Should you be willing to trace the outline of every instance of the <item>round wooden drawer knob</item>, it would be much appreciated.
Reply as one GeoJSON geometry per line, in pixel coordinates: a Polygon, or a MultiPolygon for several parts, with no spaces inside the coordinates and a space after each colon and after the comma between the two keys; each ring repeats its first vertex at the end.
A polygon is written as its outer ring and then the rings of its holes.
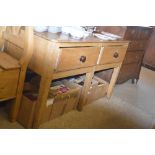
{"type": "Polygon", "coordinates": [[[119,56],[119,55],[116,51],[113,56],[114,58],[118,58],[119,56]]]}
{"type": "Polygon", "coordinates": [[[80,62],[84,63],[86,60],[86,56],[81,56],[80,58],[80,62]]]}

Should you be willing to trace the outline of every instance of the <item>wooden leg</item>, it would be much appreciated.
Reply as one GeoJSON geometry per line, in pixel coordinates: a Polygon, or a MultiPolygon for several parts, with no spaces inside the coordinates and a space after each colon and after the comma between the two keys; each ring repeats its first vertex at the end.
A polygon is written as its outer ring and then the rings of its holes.
{"type": "Polygon", "coordinates": [[[17,94],[16,99],[12,100],[10,111],[9,116],[9,120],[12,122],[16,121],[18,116],[20,105],[23,91],[25,76],[26,72],[25,70],[21,70],[19,77],[19,81],[17,89],[17,94]]]}
{"type": "Polygon", "coordinates": [[[46,77],[42,77],[41,79],[39,92],[37,102],[36,104],[34,117],[33,128],[39,128],[40,124],[41,117],[43,110],[44,106],[46,105],[48,96],[49,90],[51,83],[51,78],[46,77]]]}
{"type": "Polygon", "coordinates": [[[136,83],[135,82],[135,79],[131,79],[132,84],[136,83]]]}
{"type": "Polygon", "coordinates": [[[78,106],[78,110],[81,111],[82,110],[84,105],[86,104],[87,100],[88,91],[89,91],[91,85],[92,79],[94,75],[94,71],[87,73],[86,74],[86,75],[83,88],[80,99],[78,106]]]}
{"type": "Polygon", "coordinates": [[[112,94],[113,87],[114,87],[119,73],[120,69],[120,67],[118,67],[114,68],[114,69],[110,82],[107,92],[107,98],[110,98],[112,94]]]}
{"type": "Polygon", "coordinates": [[[139,79],[136,79],[136,85],[138,83],[139,79]]]}

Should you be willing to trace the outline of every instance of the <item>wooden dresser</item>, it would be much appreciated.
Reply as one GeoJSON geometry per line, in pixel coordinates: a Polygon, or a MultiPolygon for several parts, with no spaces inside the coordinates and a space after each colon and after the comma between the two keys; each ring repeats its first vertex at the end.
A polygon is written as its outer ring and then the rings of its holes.
{"type": "Polygon", "coordinates": [[[153,33],[151,34],[150,41],[149,42],[144,56],[143,63],[144,66],[150,69],[155,70],[155,27],[153,27],[153,33]]]}
{"type": "MultiPolygon", "coordinates": [[[[103,31],[108,32],[119,35],[126,40],[128,40],[130,41],[125,58],[118,77],[117,83],[122,83],[130,79],[131,79],[134,84],[135,79],[137,83],[138,80],[142,64],[142,62],[146,47],[150,37],[152,30],[153,29],[149,27],[131,26],[100,26],[102,27],[97,27],[97,31],[103,31]]],[[[103,78],[109,79],[109,78],[111,75],[112,71],[107,71],[102,74],[103,76],[103,78]]]]}
{"type": "MultiPolygon", "coordinates": [[[[92,83],[94,76],[94,72],[101,71],[106,69],[113,68],[114,70],[111,79],[107,86],[105,90],[101,89],[100,94],[102,91],[106,91],[105,94],[109,100],[120,70],[120,68],[124,59],[128,45],[128,41],[119,40],[115,41],[104,41],[92,36],[85,39],[77,40],[71,38],[70,36],[59,33],[60,34],[54,34],[45,32],[43,33],[35,33],[34,38],[34,50],[32,58],[29,65],[29,69],[40,77],[40,81],[38,83],[37,97],[35,101],[29,101],[24,95],[23,98],[21,108],[23,108],[19,114],[18,120],[23,124],[23,122],[28,122],[27,128],[37,128],[43,123],[49,121],[55,117],[55,112],[53,108],[53,99],[49,98],[49,92],[52,84],[54,80],[62,79],[79,75],[85,75],[84,83],[82,87],[77,107],[78,110],[82,110],[83,106],[85,106],[88,102],[90,97],[90,93],[95,94],[91,91],[94,90],[92,83]]],[[[60,110],[64,102],[66,102],[70,96],[66,96],[58,106],[60,110]]],[[[10,50],[13,52],[14,48],[10,46],[10,50]]],[[[72,98],[74,100],[70,100],[70,104],[76,101],[72,98]]],[[[37,79],[33,81],[37,84],[37,79]]],[[[61,99],[60,97],[58,102],[57,99],[57,104],[61,99]]],[[[106,85],[104,82],[101,84],[106,85]]]]}

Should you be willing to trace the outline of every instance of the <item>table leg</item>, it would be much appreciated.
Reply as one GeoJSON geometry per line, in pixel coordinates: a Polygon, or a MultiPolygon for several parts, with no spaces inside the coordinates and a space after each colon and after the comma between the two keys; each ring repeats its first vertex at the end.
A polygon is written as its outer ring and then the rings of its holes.
{"type": "Polygon", "coordinates": [[[51,83],[51,78],[43,77],[41,79],[39,92],[37,101],[35,109],[34,117],[33,128],[39,128],[40,123],[43,110],[45,105],[46,105],[48,96],[49,90],[51,83]]]}
{"type": "Polygon", "coordinates": [[[120,69],[120,67],[118,67],[114,68],[114,69],[110,82],[107,92],[107,98],[110,98],[112,94],[112,92],[116,82],[120,69]]]}

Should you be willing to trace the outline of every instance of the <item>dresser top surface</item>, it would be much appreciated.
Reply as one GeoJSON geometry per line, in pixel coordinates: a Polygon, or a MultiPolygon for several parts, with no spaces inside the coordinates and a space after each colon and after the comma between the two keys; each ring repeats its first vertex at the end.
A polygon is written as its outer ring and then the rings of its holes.
{"type": "Polygon", "coordinates": [[[34,32],[34,34],[40,37],[53,42],[64,43],[72,42],[75,43],[82,43],[80,42],[88,43],[92,43],[90,42],[94,43],[97,42],[95,43],[111,42],[124,42],[128,43],[128,41],[126,40],[121,39],[113,40],[103,40],[98,38],[94,36],[93,35],[86,38],[80,39],[74,39],[69,35],[64,34],[60,33],[55,33],[57,34],[46,32],[34,32]]]}

